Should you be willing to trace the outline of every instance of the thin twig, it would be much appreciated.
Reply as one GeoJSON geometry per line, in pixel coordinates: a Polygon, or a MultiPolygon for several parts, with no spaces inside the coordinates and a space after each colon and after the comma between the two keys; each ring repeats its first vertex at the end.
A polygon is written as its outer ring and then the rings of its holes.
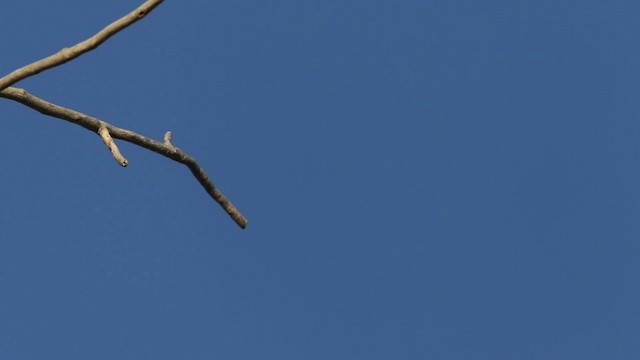
{"type": "Polygon", "coordinates": [[[163,2],[163,0],[148,0],[130,13],[109,25],[93,36],[69,48],[65,48],[52,55],[32,63],[16,70],[0,79],[0,90],[4,89],[27,77],[37,74],[43,71],[70,61],[87,52],[93,50],[109,38],[130,25],[139,20],[163,2]]]}
{"type": "Polygon", "coordinates": [[[128,163],[127,159],[122,155],[117,145],[111,136],[107,128],[106,124],[102,123],[97,132],[100,136],[112,154],[114,158],[121,166],[126,167],[128,163]]]}
{"type": "MultiPolygon", "coordinates": [[[[229,215],[242,229],[246,228],[248,221],[213,183],[204,170],[193,157],[173,145],[160,142],[141,135],[129,130],[116,127],[99,119],[68,108],[53,104],[37,97],[20,88],[10,87],[0,91],[0,97],[10,99],[21,103],[43,114],[71,122],[99,134],[101,129],[105,129],[114,138],[123,140],[137,145],[162,155],[187,166],[205,190],[229,215]]],[[[168,138],[165,134],[165,143],[168,138]]]]}

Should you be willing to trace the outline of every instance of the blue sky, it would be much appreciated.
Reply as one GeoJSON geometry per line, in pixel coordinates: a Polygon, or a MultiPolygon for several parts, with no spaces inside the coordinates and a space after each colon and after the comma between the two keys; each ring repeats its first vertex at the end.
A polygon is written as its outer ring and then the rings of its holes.
{"type": "MultiPolygon", "coordinates": [[[[0,181],[0,358],[11,359],[637,359],[640,352],[640,291],[638,287],[640,240],[640,127],[637,1],[564,1],[288,0],[165,2],[146,18],[79,59],[16,84],[45,99],[157,139],[171,129],[175,144],[196,157],[222,190],[249,219],[249,228],[241,231],[205,193],[185,167],[135,146],[120,143],[130,167],[120,168],[95,134],[3,99],[2,174],[0,181]]],[[[33,1],[4,4],[2,74],[82,40],[139,5],[140,1],[33,1]]]]}

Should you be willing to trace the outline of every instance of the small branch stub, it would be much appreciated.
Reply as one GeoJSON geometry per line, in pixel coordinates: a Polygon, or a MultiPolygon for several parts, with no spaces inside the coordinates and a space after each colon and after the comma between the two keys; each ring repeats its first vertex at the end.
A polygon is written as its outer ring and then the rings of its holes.
{"type": "Polygon", "coordinates": [[[120,151],[115,142],[111,136],[106,126],[102,125],[98,130],[98,133],[112,154],[114,158],[121,166],[126,167],[128,163],[127,159],[122,155],[120,151]]]}
{"type": "Polygon", "coordinates": [[[168,146],[174,146],[171,143],[172,136],[172,132],[171,131],[167,131],[164,136],[164,144],[168,146]]]}

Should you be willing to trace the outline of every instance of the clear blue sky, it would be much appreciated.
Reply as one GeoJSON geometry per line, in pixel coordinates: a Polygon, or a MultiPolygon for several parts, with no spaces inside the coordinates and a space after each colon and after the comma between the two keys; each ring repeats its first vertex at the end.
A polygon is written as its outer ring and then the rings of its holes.
{"type": "MultiPolygon", "coordinates": [[[[250,221],[248,229],[241,231],[205,193],[185,167],[135,146],[120,145],[131,166],[120,169],[95,134],[4,99],[0,100],[2,169],[0,180],[0,359],[637,359],[640,355],[640,136],[639,1],[461,1],[395,0],[167,1],[146,18],[79,59],[17,84],[41,97],[158,139],[171,129],[175,144],[196,157],[250,221]]],[[[139,5],[142,1],[35,0],[3,4],[2,74],[82,40],[139,5]]]]}

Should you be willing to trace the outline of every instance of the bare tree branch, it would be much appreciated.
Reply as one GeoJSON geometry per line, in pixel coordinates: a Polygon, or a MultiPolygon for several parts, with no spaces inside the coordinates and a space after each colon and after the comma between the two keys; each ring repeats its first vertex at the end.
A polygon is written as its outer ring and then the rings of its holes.
{"type": "Polygon", "coordinates": [[[111,136],[105,124],[101,124],[97,132],[103,140],[103,141],[111,152],[114,158],[121,166],[126,167],[128,162],[121,153],[115,142],[111,136]]]}
{"type": "Polygon", "coordinates": [[[0,79],[0,90],[4,89],[27,77],[37,74],[43,71],[62,64],[74,59],[87,52],[93,50],[109,38],[130,25],[139,20],[163,2],[163,0],[148,0],[132,12],[109,25],[95,35],[69,48],[64,48],[57,53],[20,68],[5,76],[0,79]]]}
{"type": "MultiPolygon", "coordinates": [[[[0,92],[0,97],[10,99],[21,103],[43,114],[72,122],[98,134],[106,131],[111,137],[129,142],[155,152],[187,166],[206,191],[229,215],[241,228],[246,228],[248,221],[213,183],[206,173],[193,157],[171,144],[170,135],[165,135],[164,143],[154,140],[131,131],[114,126],[99,119],[74,110],[53,104],[37,97],[20,88],[10,87],[0,92]]],[[[119,163],[126,162],[122,155],[117,156],[113,155],[119,163]]],[[[102,139],[106,137],[101,134],[102,139]]]]}
{"type": "Polygon", "coordinates": [[[205,190],[230,216],[242,229],[246,228],[248,221],[213,183],[204,170],[193,157],[174,146],[171,142],[172,135],[170,131],[166,132],[163,143],[141,135],[129,130],[119,128],[89,115],[48,102],[28,93],[26,90],[10,86],[21,80],[51,68],[65,63],[85,53],[94,49],[115,34],[143,17],[164,0],[148,0],[132,12],[109,25],[92,37],[69,48],[64,48],[57,53],[16,70],[0,79],[0,97],[10,99],[21,103],[43,114],[65,120],[81,126],[99,135],[110,151],[115,160],[122,166],[127,166],[128,162],[116,145],[114,138],[123,140],[137,145],[162,155],[187,166],[205,190]]]}

